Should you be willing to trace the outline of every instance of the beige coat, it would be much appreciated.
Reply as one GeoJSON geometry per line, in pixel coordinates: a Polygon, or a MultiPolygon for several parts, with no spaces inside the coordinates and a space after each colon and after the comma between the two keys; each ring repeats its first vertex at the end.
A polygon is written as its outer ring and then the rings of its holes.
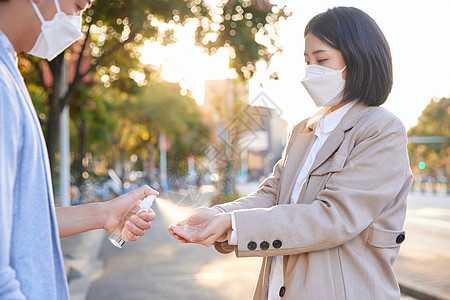
{"type": "Polygon", "coordinates": [[[319,151],[296,204],[289,204],[296,178],[315,140],[314,128],[306,128],[306,120],[297,125],[292,132],[282,158],[275,166],[272,176],[266,179],[256,191],[248,196],[220,206],[227,211],[235,211],[238,245],[233,247],[225,243],[216,243],[215,248],[222,253],[235,252],[237,257],[264,256],[254,299],[267,299],[269,278],[272,256],[283,255],[284,293],[283,299],[339,299],[378,299],[383,300],[400,298],[399,288],[392,266],[398,254],[400,243],[405,239],[403,228],[406,210],[406,199],[412,183],[412,177],[406,147],[407,140],[404,125],[393,115],[381,107],[367,107],[357,104],[350,109],[319,151]]]}

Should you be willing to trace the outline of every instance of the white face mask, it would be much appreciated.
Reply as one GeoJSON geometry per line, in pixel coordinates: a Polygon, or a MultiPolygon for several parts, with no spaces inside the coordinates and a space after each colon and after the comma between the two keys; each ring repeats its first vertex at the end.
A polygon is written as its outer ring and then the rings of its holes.
{"type": "Polygon", "coordinates": [[[317,65],[309,65],[306,70],[306,75],[302,82],[303,85],[318,107],[327,106],[333,106],[338,104],[341,102],[345,85],[345,79],[343,79],[342,74],[346,67],[341,70],[335,70],[325,67],[317,65]]]}
{"type": "Polygon", "coordinates": [[[45,59],[51,60],[62,52],[74,42],[82,37],[81,26],[82,19],[80,15],[72,16],[67,15],[60,10],[59,4],[58,0],[54,0],[57,12],[52,20],[46,22],[44,19],[36,4],[31,0],[30,0],[33,7],[42,24],[40,33],[33,48],[28,53],[34,56],[45,59]]]}

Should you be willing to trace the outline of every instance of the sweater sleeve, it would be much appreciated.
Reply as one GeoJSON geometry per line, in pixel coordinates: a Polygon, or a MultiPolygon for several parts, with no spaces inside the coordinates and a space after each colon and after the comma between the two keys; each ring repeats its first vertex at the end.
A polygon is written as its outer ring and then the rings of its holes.
{"type": "Polygon", "coordinates": [[[0,79],[0,180],[0,239],[2,242],[0,244],[0,299],[26,299],[21,291],[19,282],[16,278],[16,272],[10,264],[10,259],[11,243],[13,223],[13,202],[18,200],[14,198],[14,193],[21,133],[20,128],[20,113],[17,98],[9,83],[0,79]]]}

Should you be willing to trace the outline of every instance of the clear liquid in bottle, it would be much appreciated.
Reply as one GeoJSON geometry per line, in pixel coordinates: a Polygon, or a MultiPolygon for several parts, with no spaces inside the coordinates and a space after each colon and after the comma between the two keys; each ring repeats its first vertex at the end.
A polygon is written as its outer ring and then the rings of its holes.
{"type": "Polygon", "coordinates": [[[149,195],[151,196],[146,196],[140,200],[137,205],[130,210],[127,214],[119,223],[109,237],[110,242],[115,246],[121,249],[128,240],[127,236],[128,230],[125,225],[126,221],[130,219],[132,215],[137,215],[142,212],[148,212],[156,197],[155,195],[149,195]]]}

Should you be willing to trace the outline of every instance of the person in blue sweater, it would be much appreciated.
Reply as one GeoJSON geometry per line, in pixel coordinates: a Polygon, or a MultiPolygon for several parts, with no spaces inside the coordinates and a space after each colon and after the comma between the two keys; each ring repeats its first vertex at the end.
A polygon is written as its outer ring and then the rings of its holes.
{"type": "MultiPolygon", "coordinates": [[[[104,229],[111,233],[125,214],[145,195],[158,195],[151,187],[145,186],[107,202],[54,208],[52,186],[47,151],[41,128],[34,108],[22,77],[18,70],[16,52],[26,52],[38,57],[51,60],[75,41],[83,36],[81,32],[81,14],[90,3],[86,0],[0,0],[0,241],[0,299],[69,299],[67,284],[59,238],[95,229],[104,229]]],[[[155,212],[143,213],[125,224],[130,231],[127,236],[130,241],[134,241],[150,228],[155,212]]]]}

